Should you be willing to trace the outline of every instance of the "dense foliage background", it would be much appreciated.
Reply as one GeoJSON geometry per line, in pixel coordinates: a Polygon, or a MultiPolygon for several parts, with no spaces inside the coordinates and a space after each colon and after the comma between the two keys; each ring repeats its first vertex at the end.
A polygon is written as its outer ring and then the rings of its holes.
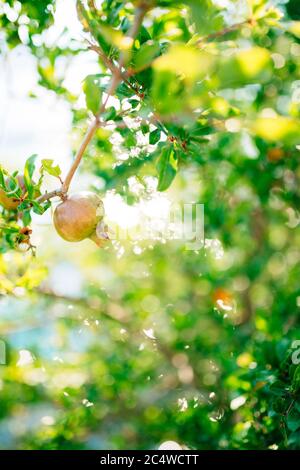
{"type": "MultiPolygon", "coordinates": [[[[71,159],[67,148],[62,162],[46,148],[37,157],[26,154],[16,164],[1,147],[0,187],[11,196],[21,197],[15,171],[22,173],[25,164],[27,195],[16,212],[2,209],[0,271],[0,336],[7,346],[7,364],[0,366],[0,448],[28,449],[151,449],[170,439],[190,449],[300,449],[300,366],[295,359],[295,340],[300,340],[299,161],[300,129],[300,12],[297,0],[152,0],[125,2],[118,0],[77,2],[77,16],[73,3],[66,13],[77,25],[78,34],[57,27],[56,1],[9,0],[0,2],[0,51],[4,74],[11,54],[30,54],[37,78],[28,98],[39,103],[45,95],[64,104],[72,121],[70,145],[76,153],[88,125],[105,99],[112,71],[119,60],[129,74],[121,79],[101,116],[101,124],[87,150],[74,183],[74,189],[92,189],[106,196],[109,217],[115,222],[129,226],[134,209],[143,207],[153,219],[168,202],[205,204],[205,244],[198,250],[186,250],[184,244],[174,240],[114,241],[101,251],[89,241],[71,245],[59,239],[51,224],[51,201],[36,202],[36,196],[56,187],[71,159]],[[127,39],[138,10],[144,8],[144,17],[133,42],[127,39]],[[79,67],[83,81],[81,90],[72,89],[72,78],[79,67]],[[28,238],[27,225],[32,227],[31,250],[24,251],[28,238]],[[7,187],[4,179],[9,173],[13,185],[7,187]],[[94,66],[85,63],[87,56],[94,66]]],[[[23,138],[21,121],[15,120],[14,136],[23,138]]],[[[16,81],[22,84],[22,70],[16,81]]]]}

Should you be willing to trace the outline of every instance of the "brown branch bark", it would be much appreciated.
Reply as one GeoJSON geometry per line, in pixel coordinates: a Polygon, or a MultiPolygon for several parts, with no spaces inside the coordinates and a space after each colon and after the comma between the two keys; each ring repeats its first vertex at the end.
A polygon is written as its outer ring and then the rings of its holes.
{"type": "Polygon", "coordinates": [[[58,197],[62,196],[62,192],[61,189],[57,189],[49,192],[47,192],[39,197],[38,199],[37,197],[37,202],[40,203],[44,202],[51,199],[51,198],[58,197]]]}
{"type": "MultiPolygon", "coordinates": [[[[75,157],[75,159],[66,177],[62,186],[61,191],[63,194],[67,194],[72,179],[80,163],[84,153],[96,130],[98,126],[98,119],[99,119],[98,115],[97,115],[94,120],[89,127],[87,132],[83,140],[75,157]]],[[[102,112],[103,104],[100,111],[102,112]]]]}

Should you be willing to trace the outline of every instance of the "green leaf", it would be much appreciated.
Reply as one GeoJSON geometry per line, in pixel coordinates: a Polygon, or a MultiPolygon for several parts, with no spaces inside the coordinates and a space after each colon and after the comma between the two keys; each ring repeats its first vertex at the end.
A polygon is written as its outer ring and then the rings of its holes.
{"type": "Polygon", "coordinates": [[[189,84],[205,76],[211,69],[214,63],[214,57],[210,54],[206,52],[198,50],[194,47],[183,45],[173,45],[165,54],[155,59],[153,65],[156,74],[162,72],[171,72],[181,76],[184,81],[189,84]]]}
{"type": "Polygon", "coordinates": [[[54,166],[54,161],[50,159],[42,159],[41,163],[42,165],[42,170],[55,177],[56,177],[60,176],[61,172],[59,165],[54,166]]]}
{"type": "Polygon", "coordinates": [[[135,109],[140,103],[140,101],[135,99],[132,99],[128,100],[131,105],[132,109],[135,109]]]}
{"type": "Polygon", "coordinates": [[[269,389],[272,394],[281,397],[285,395],[287,390],[286,391],[286,386],[282,381],[278,380],[277,380],[272,384],[270,385],[269,389]]]}
{"type": "Polygon", "coordinates": [[[4,171],[3,170],[1,166],[0,167],[0,186],[4,189],[6,188],[5,181],[4,171]]]}
{"type": "Polygon", "coordinates": [[[212,69],[215,59],[212,55],[208,53],[189,46],[179,45],[174,45],[163,55],[154,60],[153,65],[154,76],[151,94],[155,107],[159,114],[163,115],[167,115],[171,113],[179,113],[182,109],[187,108],[190,102],[193,102],[195,107],[194,93],[200,82],[212,69]]]}
{"type": "Polygon", "coordinates": [[[160,129],[156,129],[151,132],[150,131],[149,138],[149,143],[153,145],[155,145],[160,139],[161,135],[161,131],[160,129]]]}
{"type": "Polygon", "coordinates": [[[116,109],[112,106],[108,108],[107,108],[105,112],[104,112],[102,116],[104,121],[114,120],[116,118],[117,114],[117,113],[116,109]]]}
{"type": "Polygon", "coordinates": [[[133,58],[133,68],[136,70],[144,69],[148,67],[152,62],[154,58],[158,56],[160,51],[160,47],[158,43],[155,43],[151,41],[148,42],[143,44],[140,48],[135,54],[133,58]]]}
{"type": "Polygon", "coordinates": [[[220,60],[216,77],[219,84],[219,88],[223,89],[226,88],[235,88],[244,86],[253,83],[261,83],[266,81],[271,77],[272,71],[272,63],[270,53],[268,50],[260,47],[253,47],[248,49],[240,51],[232,56],[223,58],[220,60]]]}
{"type": "Polygon", "coordinates": [[[24,175],[25,178],[29,178],[31,181],[34,172],[35,170],[35,163],[37,156],[36,154],[35,154],[28,158],[25,164],[24,175]]]}
{"type": "Polygon", "coordinates": [[[127,84],[123,83],[121,83],[117,88],[116,93],[119,98],[131,97],[136,94],[135,93],[127,84]]]}
{"type": "Polygon", "coordinates": [[[292,388],[294,392],[297,392],[300,388],[300,365],[298,365],[295,370],[293,375],[292,384],[292,388]]]}
{"type": "Polygon", "coordinates": [[[97,75],[89,75],[84,79],[83,89],[85,96],[87,108],[95,115],[96,115],[99,110],[100,106],[101,99],[102,93],[100,85],[99,78],[97,75]]]}
{"type": "Polygon", "coordinates": [[[158,188],[157,186],[158,191],[164,191],[169,188],[175,177],[177,172],[177,161],[175,158],[175,154],[173,146],[168,146],[163,148],[157,164],[158,176],[158,188]]]}
{"type": "Polygon", "coordinates": [[[42,215],[45,211],[45,207],[37,202],[36,201],[32,201],[31,203],[33,207],[33,212],[34,212],[39,215],[42,215]]]}
{"type": "Polygon", "coordinates": [[[277,413],[284,413],[284,412],[286,408],[286,399],[281,397],[280,397],[276,399],[273,404],[273,410],[277,413]]]}
{"type": "Polygon", "coordinates": [[[30,198],[32,197],[34,190],[34,185],[32,179],[33,174],[35,170],[35,163],[37,156],[38,155],[32,155],[32,156],[28,158],[25,164],[24,171],[24,181],[28,196],[30,198]]]}
{"type": "Polygon", "coordinates": [[[278,9],[272,6],[265,7],[267,6],[263,4],[262,5],[257,7],[253,16],[253,20],[254,18],[258,24],[272,26],[277,26],[279,20],[283,17],[283,13],[278,9]]]}
{"type": "Polygon", "coordinates": [[[22,192],[19,186],[19,182],[17,178],[12,174],[6,179],[5,183],[5,187],[6,195],[10,197],[11,196],[12,197],[21,195],[22,192]]]}
{"type": "Polygon", "coordinates": [[[300,414],[295,407],[289,413],[287,417],[287,426],[289,430],[293,432],[300,428],[300,414]]]}
{"type": "Polygon", "coordinates": [[[31,221],[31,218],[30,209],[27,209],[22,212],[22,220],[24,225],[26,226],[30,225],[31,221]]]}
{"type": "Polygon", "coordinates": [[[123,145],[128,149],[133,147],[137,144],[136,135],[132,130],[127,127],[119,127],[118,130],[120,134],[123,138],[124,140],[123,145]]]}
{"type": "Polygon", "coordinates": [[[136,137],[134,133],[130,131],[130,133],[129,131],[125,137],[124,142],[125,143],[123,143],[126,148],[130,148],[134,147],[137,143],[136,137]]]}
{"type": "Polygon", "coordinates": [[[141,126],[141,132],[144,134],[142,135],[146,135],[149,131],[149,125],[146,123],[142,123],[141,126]]]}
{"type": "Polygon", "coordinates": [[[223,25],[223,19],[220,14],[220,10],[214,4],[212,0],[189,0],[188,3],[191,9],[192,17],[196,25],[197,31],[202,35],[208,34],[211,32],[215,32],[221,29],[223,25]]]}
{"type": "Polygon", "coordinates": [[[132,38],[127,36],[122,33],[122,31],[115,29],[108,25],[102,22],[98,22],[98,30],[106,42],[114,46],[120,50],[125,51],[129,50],[132,46],[133,42],[132,38]]]}
{"type": "Polygon", "coordinates": [[[300,38],[300,21],[295,21],[291,23],[288,23],[288,31],[294,35],[298,38],[300,38]]]}
{"type": "Polygon", "coordinates": [[[279,116],[275,117],[261,117],[257,118],[255,122],[250,126],[251,130],[258,136],[268,141],[273,142],[284,142],[291,145],[300,143],[300,120],[284,116],[279,116]]]}

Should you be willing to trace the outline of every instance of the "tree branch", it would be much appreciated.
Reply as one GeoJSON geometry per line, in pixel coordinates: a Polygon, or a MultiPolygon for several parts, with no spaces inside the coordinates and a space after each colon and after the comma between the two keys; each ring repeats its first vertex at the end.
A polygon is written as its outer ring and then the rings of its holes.
{"type": "MultiPolygon", "coordinates": [[[[132,70],[127,70],[126,73],[122,72],[121,69],[116,66],[105,54],[101,47],[92,43],[89,40],[88,42],[90,46],[89,49],[92,50],[98,54],[105,64],[111,71],[113,73],[118,72],[126,85],[133,90],[138,97],[142,100],[146,99],[145,98],[145,93],[141,92],[130,82],[129,78],[140,72],[143,68],[132,70]]],[[[160,119],[154,111],[153,113],[153,124],[154,124],[161,128],[165,135],[168,135],[168,132],[163,124],[160,119]]],[[[139,85],[138,81],[136,85],[139,85]]]]}
{"type": "MultiPolygon", "coordinates": [[[[112,78],[107,93],[107,95],[94,119],[90,125],[76,154],[73,162],[60,189],[45,193],[37,199],[37,202],[41,203],[57,196],[64,197],[68,191],[72,180],[80,164],[85,151],[93,137],[97,129],[101,125],[100,120],[101,114],[105,111],[109,98],[113,95],[117,87],[123,79],[136,93],[139,97],[139,92],[135,89],[128,80],[126,75],[122,71],[127,56],[122,52],[117,67],[105,54],[99,46],[90,43],[90,49],[98,53],[106,66],[112,73],[112,78]]],[[[128,37],[134,39],[138,33],[145,15],[149,8],[149,4],[143,3],[138,7],[137,7],[132,27],[128,33],[128,37]]]]}
{"type": "MultiPolygon", "coordinates": [[[[84,153],[94,134],[100,123],[99,122],[100,115],[105,111],[109,98],[113,95],[117,87],[123,78],[121,70],[124,65],[126,57],[124,53],[122,53],[119,60],[118,67],[113,67],[113,73],[107,95],[93,121],[89,128],[77,153],[74,161],[68,173],[62,186],[62,193],[65,194],[67,193],[73,177],[82,159],[84,153]]],[[[146,5],[142,5],[137,8],[132,27],[127,36],[133,39],[136,37],[148,8],[146,5]]],[[[111,65],[109,59],[105,59],[106,66],[110,65],[109,69],[113,64],[113,62],[111,65]]]]}
{"type": "MultiPolygon", "coordinates": [[[[89,127],[87,132],[83,140],[75,157],[75,159],[66,177],[62,186],[61,191],[63,194],[67,193],[72,179],[80,163],[84,153],[96,130],[98,126],[98,122],[99,118],[98,115],[97,115],[92,123],[89,127]]],[[[103,104],[101,107],[101,111],[102,113],[103,104]]]]}
{"type": "Polygon", "coordinates": [[[61,197],[62,195],[62,191],[61,189],[57,189],[50,192],[47,192],[38,198],[37,199],[36,201],[39,203],[41,203],[51,199],[52,198],[57,197],[61,197]]]}

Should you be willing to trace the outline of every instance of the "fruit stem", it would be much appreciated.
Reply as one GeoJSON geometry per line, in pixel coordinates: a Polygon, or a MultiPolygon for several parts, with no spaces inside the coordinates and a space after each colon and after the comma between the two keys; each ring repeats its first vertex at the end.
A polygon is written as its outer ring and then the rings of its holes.
{"type": "Polygon", "coordinates": [[[44,202],[54,197],[61,197],[62,195],[62,191],[61,189],[57,189],[50,192],[47,192],[38,198],[37,197],[37,202],[40,203],[44,202]]]}

